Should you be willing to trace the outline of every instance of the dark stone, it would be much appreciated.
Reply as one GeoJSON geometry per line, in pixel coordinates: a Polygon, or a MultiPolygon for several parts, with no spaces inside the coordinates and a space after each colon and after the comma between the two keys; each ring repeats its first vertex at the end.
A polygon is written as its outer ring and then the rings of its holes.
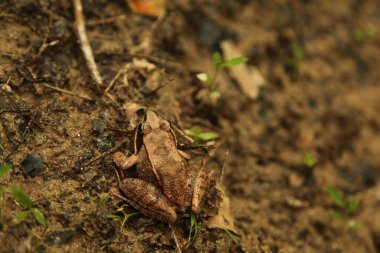
{"type": "Polygon", "coordinates": [[[35,153],[34,153],[27,155],[27,156],[21,163],[24,177],[26,178],[31,177],[38,175],[45,166],[45,165],[43,162],[43,158],[39,155],[35,153]]]}
{"type": "Polygon", "coordinates": [[[115,146],[114,142],[112,138],[108,136],[104,136],[96,139],[96,144],[99,149],[103,152],[107,151],[113,147],[115,146]]]}
{"type": "Polygon", "coordinates": [[[70,230],[66,230],[68,231],[57,231],[53,232],[47,236],[45,240],[46,244],[50,246],[57,245],[61,245],[66,243],[70,241],[70,240],[74,235],[75,234],[74,231],[70,230]]]}
{"type": "Polygon", "coordinates": [[[103,119],[101,119],[97,118],[92,121],[93,129],[96,133],[100,133],[104,132],[105,127],[105,123],[103,119]]]}
{"type": "Polygon", "coordinates": [[[43,245],[39,245],[36,249],[37,252],[40,253],[46,253],[46,250],[44,246],[43,245]]]}
{"type": "Polygon", "coordinates": [[[14,124],[16,125],[18,129],[20,134],[24,134],[31,119],[28,115],[17,115],[14,120],[14,124]]]}
{"type": "Polygon", "coordinates": [[[376,171],[370,163],[370,162],[363,160],[359,162],[358,167],[362,177],[363,183],[368,186],[374,186],[376,183],[376,171]]]}

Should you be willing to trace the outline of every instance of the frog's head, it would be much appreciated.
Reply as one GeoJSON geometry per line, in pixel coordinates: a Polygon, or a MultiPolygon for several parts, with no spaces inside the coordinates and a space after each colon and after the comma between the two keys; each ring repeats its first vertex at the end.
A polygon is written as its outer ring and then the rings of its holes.
{"type": "Polygon", "coordinates": [[[148,110],[147,112],[146,110],[145,120],[142,126],[142,130],[145,135],[149,133],[154,130],[158,130],[158,129],[166,131],[170,131],[170,123],[166,120],[159,117],[155,112],[148,110]]]}

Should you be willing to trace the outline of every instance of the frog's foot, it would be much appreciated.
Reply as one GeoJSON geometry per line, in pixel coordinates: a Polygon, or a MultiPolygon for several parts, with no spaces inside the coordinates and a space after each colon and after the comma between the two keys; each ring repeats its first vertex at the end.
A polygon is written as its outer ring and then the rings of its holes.
{"type": "Polygon", "coordinates": [[[192,203],[191,208],[193,212],[198,214],[201,210],[204,202],[207,190],[209,185],[209,181],[208,174],[205,168],[201,167],[198,171],[198,172],[194,181],[192,199],[192,203]]]}
{"type": "Polygon", "coordinates": [[[156,220],[164,222],[173,223],[177,218],[176,212],[170,204],[169,200],[163,195],[159,188],[152,184],[136,178],[129,178],[122,180],[121,186],[120,184],[120,189],[126,194],[128,198],[127,202],[136,209],[143,214],[156,220]]]}
{"type": "Polygon", "coordinates": [[[137,163],[138,159],[138,156],[134,154],[129,157],[125,156],[124,154],[120,152],[116,152],[113,156],[113,160],[116,165],[117,165],[118,169],[122,171],[130,168],[137,163]]]}

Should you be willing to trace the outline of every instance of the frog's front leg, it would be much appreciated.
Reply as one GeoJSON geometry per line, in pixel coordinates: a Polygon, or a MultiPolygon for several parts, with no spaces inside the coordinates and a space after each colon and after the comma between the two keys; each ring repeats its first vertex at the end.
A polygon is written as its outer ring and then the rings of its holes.
{"type": "Polygon", "coordinates": [[[177,215],[173,207],[171,206],[169,201],[156,186],[143,180],[136,178],[129,178],[122,180],[120,187],[121,190],[126,194],[128,198],[127,202],[136,209],[143,214],[156,220],[164,222],[173,223],[177,219],[177,215]]]}
{"type": "Polygon", "coordinates": [[[202,165],[197,171],[193,184],[192,200],[191,204],[191,208],[193,212],[199,214],[201,211],[206,195],[209,184],[209,178],[208,174],[206,170],[202,165]]]}
{"type": "Polygon", "coordinates": [[[138,159],[138,156],[134,154],[128,157],[124,155],[124,154],[120,152],[116,152],[113,156],[113,160],[120,172],[121,171],[122,171],[130,168],[137,163],[138,159]]]}

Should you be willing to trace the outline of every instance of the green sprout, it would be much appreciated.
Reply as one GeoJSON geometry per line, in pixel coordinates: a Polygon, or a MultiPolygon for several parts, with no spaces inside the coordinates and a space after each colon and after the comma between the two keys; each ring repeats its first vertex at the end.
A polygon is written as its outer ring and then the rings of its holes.
{"type": "Polygon", "coordinates": [[[353,36],[356,42],[359,43],[364,43],[371,42],[375,40],[378,34],[378,31],[375,26],[374,26],[370,24],[362,28],[356,28],[353,33],[353,36]]]}
{"type": "Polygon", "coordinates": [[[208,94],[211,99],[218,99],[220,96],[220,92],[214,89],[213,87],[215,83],[217,75],[221,69],[229,67],[233,67],[244,63],[248,61],[248,58],[244,57],[238,57],[224,61],[222,60],[222,56],[220,52],[214,52],[212,58],[213,58],[214,72],[212,76],[210,74],[206,73],[198,73],[196,76],[199,80],[209,85],[210,91],[209,89],[209,94],[208,94]]]}
{"type": "Polygon", "coordinates": [[[188,246],[192,245],[195,240],[196,236],[198,232],[199,226],[199,224],[197,220],[196,216],[192,211],[190,214],[190,224],[189,231],[188,242],[188,246]]]}
{"type": "Polygon", "coordinates": [[[115,205],[113,206],[117,209],[116,210],[115,212],[120,214],[124,217],[119,216],[121,215],[113,214],[108,214],[106,217],[114,221],[121,221],[120,229],[119,229],[122,234],[124,234],[124,227],[126,223],[131,217],[136,215],[139,214],[138,212],[128,213],[124,210],[125,205],[119,206],[115,205]]]}
{"type": "Polygon", "coordinates": [[[316,162],[313,156],[309,151],[305,151],[304,154],[304,165],[308,168],[313,168],[316,164],[316,162]]]}
{"type": "Polygon", "coordinates": [[[13,165],[11,164],[7,164],[5,165],[0,167],[0,179],[12,169],[13,165]]]}
{"type": "MultiPolygon", "coordinates": [[[[12,188],[12,194],[16,201],[23,206],[23,207],[28,209],[33,215],[39,224],[44,225],[46,224],[45,218],[42,212],[37,208],[33,208],[32,206],[32,202],[29,196],[29,195],[14,185],[12,188]]],[[[28,212],[23,211],[16,214],[15,218],[18,222],[28,217],[28,212]]]]}
{"type": "MultiPolygon", "coordinates": [[[[360,201],[359,199],[354,199],[356,200],[349,201],[343,197],[339,191],[335,188],[335,187],[331,186],[328,189],[328,194],[330,198],[333,202],[338,208],[340,210],[332,210],[329,212],[330,216],[336,219],[340,219],[344,217],[347,217],[355,213],[359,207],[360,201]]],[[[348,223],[348,227],[352,228],[356,228],[359,224],[354,220],[350,220],[348,223]]]]}
{"type": "Polygon", "coordinates": [[[225,232],[230,238],[234,243],[239,244],[239,242],[237,240],[235,235],[233,234],[235,233],[225,228],[220,228],[223,229],[225,232]]]}
{"type": "MultiPolygon", "coordinates": [[[[30,199],[29,195],[16,186],[12,186],[11,192],[16,201],[26,209],[28,210],[26,211],[22,211],[16,214],[14,218],[18,222],[19,222],[27,218],[31,212],[39,224],[44,225],[46,224],[45,218],[42,212],[37,208],[33,208],[33,204],[31,199],[30,199]]],[[[0,167],[0,179],[2,178],[12,169],[13,165],[12,164],[8,164],[0,167]]],[[[0,195],[5,195],[6,193],[6,189],[2,187],[0,187],[0,195]]]]}
{"type": "Polygon", "coordinates": [[[184,132],[187,135],[193,138],[193,141],[195,145],[198,145],[203,142],[213,140],[218,138],[219,136],[217,133],[213,132],[203,132],[200,128],[195,126],[190,129],[185,129],[184,132]]]}

